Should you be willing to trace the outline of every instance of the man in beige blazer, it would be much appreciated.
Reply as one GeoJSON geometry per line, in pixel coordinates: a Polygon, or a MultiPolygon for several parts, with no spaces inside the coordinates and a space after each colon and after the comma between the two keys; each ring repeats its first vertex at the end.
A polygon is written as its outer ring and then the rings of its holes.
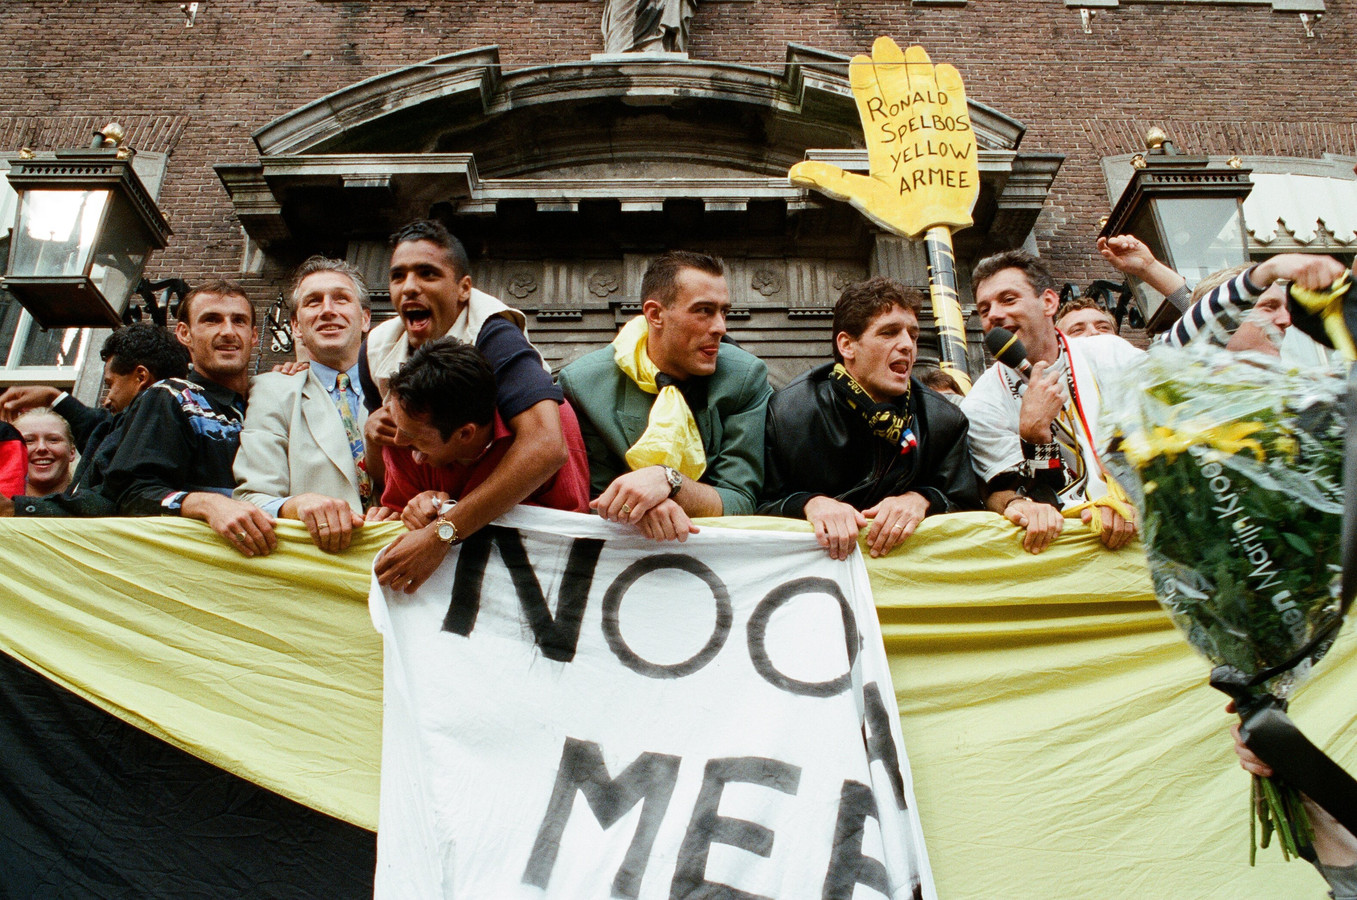
{"type": "Polygon", "coordinates": [[[330,553],[347,549],[354,529],[362,524],[364,511],[372,504],[371,485],[362,464],[365,411],[358,372],[359,348],[370,322],[369,294],[357,270],[343,261],[314,257],[305,261],[295,274],[288,294],[293,334],[305,348],[311,364],[296,374],[267,373],[252,380],[250,401],[234,464],[235,498],[253,503],[274,517],[298,519],[306,525],[316,546],[330,553]]]}

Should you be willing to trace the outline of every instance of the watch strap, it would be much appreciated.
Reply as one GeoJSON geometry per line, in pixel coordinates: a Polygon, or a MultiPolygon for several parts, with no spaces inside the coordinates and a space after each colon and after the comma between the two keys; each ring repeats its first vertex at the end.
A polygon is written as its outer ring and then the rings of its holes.
{"type": "Polygon", "coordinates": [[[662,466],[670,486],[670,490],[668,495],[668,499],[673,499],[679,492],[682,486],[682,475],[675,468],[665,465],[662,466]]]}

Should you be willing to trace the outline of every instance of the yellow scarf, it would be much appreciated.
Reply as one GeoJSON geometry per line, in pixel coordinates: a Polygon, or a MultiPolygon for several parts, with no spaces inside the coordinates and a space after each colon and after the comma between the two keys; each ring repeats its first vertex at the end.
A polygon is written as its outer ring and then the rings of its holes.
{"type": "Polygon", "coordinates": [[[650,412],[646,430],[626,454],[626,462],[634,470],[653,465],[668,465],[694,481],[699,479],[707,467],[701,436],[691,412],[681,392],[671,384],[660,389],[656,382],[658,369],[647,353],[648,328],[644,316],[636,316],[621,329],[612,343],[616,364],[643,392],[657,395],[650,412]]]}
{"type": "Polygon", "coordinates": [[[1357,347],[1344,322],[1342,306],[1350,285],[1350,276],[1345,272],[1336,283],[1326,290],[1314,291],[1292,284],[1289,290],[1290,296],[1305,309],[1319,318],[1334,347],[1345,360],[1357,360],[1357,347]]]}

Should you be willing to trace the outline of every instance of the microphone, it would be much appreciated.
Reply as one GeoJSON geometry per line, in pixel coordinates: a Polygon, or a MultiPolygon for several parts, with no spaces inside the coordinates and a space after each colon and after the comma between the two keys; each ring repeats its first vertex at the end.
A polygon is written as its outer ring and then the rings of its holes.
{"type": "Polygon", "coordinates": [[[1031,365],[1027,358],[1026,349],[1021,341],[1008,329],[996,326],[986,333],[984,340],[986,347],[995,359],[1017,372],[1024,383],[1028,381],[1031,369],[1031,365]]]}

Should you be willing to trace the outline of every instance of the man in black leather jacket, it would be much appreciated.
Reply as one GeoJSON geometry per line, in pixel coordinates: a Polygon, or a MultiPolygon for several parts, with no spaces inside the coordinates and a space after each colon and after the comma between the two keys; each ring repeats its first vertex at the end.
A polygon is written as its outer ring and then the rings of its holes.
{"type": "Polygon", "coordinates": [[[810,520],[821,543],[836,560],[845,558],[868,522],[867,544],[872,557],[884,555],[905,541],[927,515],[982,507],[967,444],[968,421],[958,408],[912,377],[922,295],[887,278],[877,277],[847,287],[836,304],[833,323],[834,360],[803,374],[773,396],[768,408],[764,491],[759,513],[810,520]]]}

